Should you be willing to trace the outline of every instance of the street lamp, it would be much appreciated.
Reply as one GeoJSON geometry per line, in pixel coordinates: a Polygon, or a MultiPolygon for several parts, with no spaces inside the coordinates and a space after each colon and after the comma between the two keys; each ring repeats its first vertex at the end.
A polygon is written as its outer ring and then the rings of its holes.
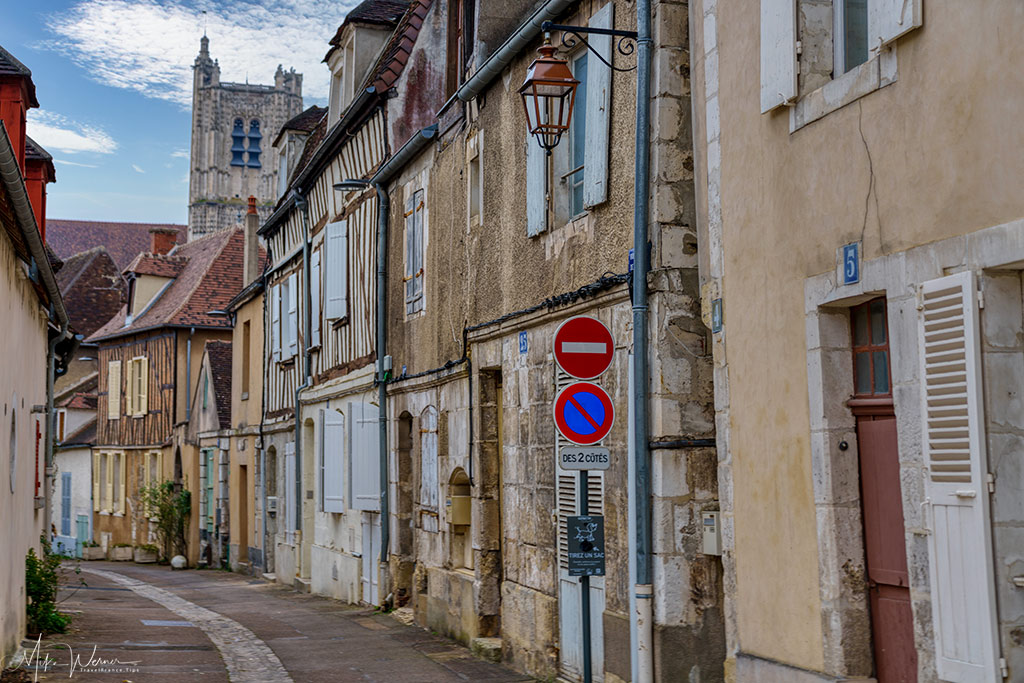
{"type": "Polygon", "coordinates": [[[556,48],[546,40],[538,50],[541,56],[535,59],[529,67],[525,81],[519,90],[524,105],[529,133],[535,136],[541,146],[550,155],[552,150],[559,142],[561,136],[570,126],[577,87],[580,82],[574,78],[566,60],[555,57],[556,48]]]}

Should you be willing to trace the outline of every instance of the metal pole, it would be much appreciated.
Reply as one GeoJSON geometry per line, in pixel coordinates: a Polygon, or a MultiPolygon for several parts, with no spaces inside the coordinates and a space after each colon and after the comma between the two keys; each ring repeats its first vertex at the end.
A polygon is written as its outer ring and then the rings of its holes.
{"type": "Polygon", "coordinates": [[[650,497],[651,491],[648,436],[648,315],[647,275],[649,268],[648,237],[649,165],[649,130],[651,39],[651,0],[637,0],[638,61],[637,65],[634,234],[633,311],[633,366],[634,378],[632,402],[633,442],[635,477],[634,501],[636,529],[636,583],[634,587],[637,603],[637,657],[640,683],[653,680],[653,630],[651,622],[652,582],[652,560],[650,497]]]}
{"type": "Polygon", "coordinates": [[[387,319],[386,321],[387,269],[387,247],[390,200],[386,187],[381,183],[375,183],[378,201],[377,252],[377,297],[376,324],[377,340],[376,349],[379,414],[379,466],[381,522],[381,544],[379,561],[382,566],[389,561],[390,531],[389,478],[389,461],[387,423],[387,388],[385,371],[387,319]]]}
{"type": "MultiPolygon", "coordinates": [[[[589,577],[585,575],[580,577],[581,599],[582,634],[583,670],[583,683],[592,683],[591,639],[589,577]]],[[[584,516],[589,514],[588,499],[588,470],[581,470],[579,477],[579,488],[578,492],[579,504],[579,514],[584,516]]]]}

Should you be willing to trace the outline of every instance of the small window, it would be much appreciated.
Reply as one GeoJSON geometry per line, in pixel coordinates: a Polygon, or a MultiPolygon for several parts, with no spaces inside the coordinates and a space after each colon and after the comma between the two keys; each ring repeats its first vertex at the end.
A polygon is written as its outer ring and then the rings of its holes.
{"type": "Polygon", "coordinates": [[[834,24],[834,77],[838,77],[868,60],[868,0],[834,0],[833,20],[834,24]]]}
{"type": "Polygon", "coordinates": [[[468,202],[468,215],[470,225],[478,225],[482,223],[482,206],[483,188],[482,165],[482,133],[478,133],[469,142],[467,155],[469,159],[468,166],[468,186],[467,190],[468,202]]]}
{"type": "Polygon", "coordinates": [[[251,168],[260,168],[261,164],[260,160],[262,136],[260,132],[260,123],[256,120],[252,120],[249,125],[248,138],[248,157],[247,166],[251,168]]]}
{"type": "Polygon", "coordinates": [[[232,157],[230,165],[240,167],[245,165],[244,155],[245,151],[245,133],[243,120],[239,118],[235,120],[232,135],[232,148],[231,146],[232,157]]]}
{"type": "Polygon", "coordinates": [[[57,414],[57,422],[56,437],[58,442],[63,442],[65,439],[66,417],[66,409],[60,409],[57,414]]]}
{"type": "Polygon", "coordinates": [[[850,312],[854,374],[854,394],[859,397],[880,396],[887,396],[892,394],[890,368],[886,302],[884,298],[878,298],[852,308],[850,312]]]}

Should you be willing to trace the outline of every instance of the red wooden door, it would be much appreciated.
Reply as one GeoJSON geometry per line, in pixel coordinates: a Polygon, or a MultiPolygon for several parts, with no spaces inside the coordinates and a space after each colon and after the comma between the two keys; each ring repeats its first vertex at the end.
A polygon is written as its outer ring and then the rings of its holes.
{"type": "Polygon", "coordinates": [[[849,404],[856,418],[859,452],[859,465],[862,512],[876,678],[879,683],[917,683],[917,655],[914,643],[912,610],[910,600],[896,423],[892,401],[885,299],[881,298],[866,303],[851,310],[855,382],[855,396],[849,404]]]}

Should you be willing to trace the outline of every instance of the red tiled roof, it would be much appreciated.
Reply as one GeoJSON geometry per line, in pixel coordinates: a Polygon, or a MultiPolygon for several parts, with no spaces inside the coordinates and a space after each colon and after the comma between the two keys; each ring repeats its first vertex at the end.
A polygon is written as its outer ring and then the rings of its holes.
{"type": "Polygon", "coordinates": [[[373,86],[379,94],[393,87],[406,65],[433,0],[414,0],[408,8],[374,68],[370,72],[365,87],[373,86]]]}
{"type": "Polygon", "coordinates": [[[230,429],[231,417],[232,356],[232,343],[227,341],[207,341],[205,346],[209,362],[209,366],[212,377],[219,421],[222,429],[230,429]]]}
{"type": "Polygon", "coordinates": [[[116,314],[122,305],[123,281],[117,267],[105,248],[101,246],[69,257],[55,278],[67,308],[73,331],[86,337],[91,335],[116,314]]]}
{"type": "Polygon", "coordinates": [[[151,237],[148,231],[152,228],[174,229],[178,231],[177,244],[183,244],[186,239],[186,225],[170,224],[135,223],[91,221],[47,218],[47,241],[61,258],[66,258],[74,254],[99,246],[105,246],[120,271],[127,267],[138,254],[151,250],[151,237]]]}
{"type": "Polygon", "coordinates": [[[58,407],[69,409],[92,410],[96,410],[98,405],[98,399],[96,394],[92,393],[77,392],[61,403],[58,407]]]}
{"type": "Polygon", "coordinates": [[[93,445],[96,443],[97,425],[97,419],[92,419],[74,432],[66,436],[59,446],[65,448],[77,445],[93,445]]]}
{"type": "MultiPolygon", "coordinates": [[[[171,252],[172,256],[184,258],[186,262],[180,273],[143,314],[134,318],[130,324],[125,325],[126,307],[122,306],[118,313],[86,341],[93,342],[121,336],[145,329],[164,326],[228,327],[230,323],[225,315],[210,315],[211,311],[222,310],[243,287],[244,229],[236,228],[222,230],[178,246],[171,252]]],[[[261,271],[266,261],[266,253],[261,248],[258,267],[261,271]]]]}
{"type": "Polygon", "coordinates": [[[126,273],[133,273],[143,275],[151,275],[169,278],[177,277],[187,263],[187,259],[177,256],[147,253],[140,253],[124,271],[126,273]]]}

